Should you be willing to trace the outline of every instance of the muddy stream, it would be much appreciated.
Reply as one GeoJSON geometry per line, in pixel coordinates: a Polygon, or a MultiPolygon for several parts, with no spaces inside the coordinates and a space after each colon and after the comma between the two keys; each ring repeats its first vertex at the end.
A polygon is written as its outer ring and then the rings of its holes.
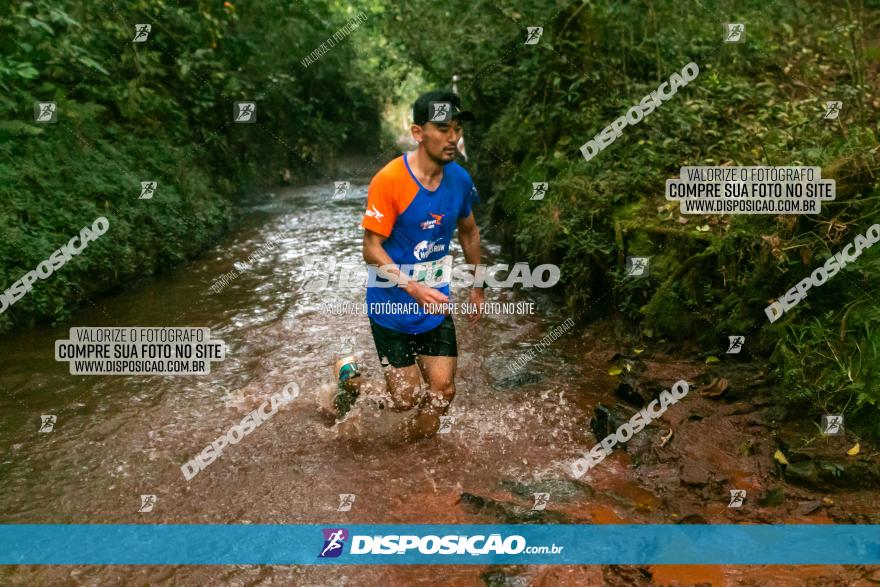
{"type": "MultiPolygon", "coordinates": [[[[695,392],[708,372],[703,361],[650,348],[634,356],[624,328],[612,322],[573,328],[514,375],[506,366],[570,316],[541,293],[492,290],[490,301],[533,301],[535,315],[491,315],[474,325],[456,318],[460,354],[451,432],[409,445],[338,437],[314,408],[317,389],[331,381],[330,363],[346,337],[353,337],[366,378],[379,379],[380,369],[365,316],[322,314],[322,303],[363,301],[363,290],[334,288],[318,293],[304,292],[300,273],[304,254],[333,256],[340,262],[358,262],[366,181],[352,186],[345,200],[333,200],[330,185],[280,189],[268,200],[248,207],[241,227],[200,258],[171,274],[134,284],[121,293],[94,300],[64,325],[23,330],[0,340],[0,480],[0,523],[217,523],[224,524],[515,523],[821,523],[878,521],[877,488],[830,493],[784,484],[774,463],[774,407],[740,397],[704,398],[695,392]],[[66,338],[70,326],[203,326],[227,344],[227,357],[202,376],[70,376],[67,363],[54,361],[54,340],[66,338]],[[568,462],[596,443],[589,423],[599,402],[614,407],[619,378],[608,374],[618,352],[634,358],[643,388],[654,396],[680,378],[693,382],[690,395],[578,482],[569,477],[568,462]],[[250,410],[294,381],[303,394],[188,482],[180,466],[239,421],[250,410]],[[216,293],[209,287],[274,238],[279,242],[216,293]],[[756,498],[740,509],[728,508],[729,488],[745,488],[756,498]],[[535,491],[552,495],[545,511],[531,511],[535,491]],[[38,433],[42,413],[58,416],[52,433],[38,433]],[[151,513],[138,513],[142,493],[159,497],[151,513]],[[351,511],[338,512],[339,493],[357,496],[351,511]],[[784,500],[757,501],[784,486],[784,500]]],[[[868,567],[489,566],[427,567],[341,565],[316,567],[249,566],[137,567],[6,567],[0,570],[2,584],[376,585],[828,585],[877,584],[880,572],[868,567]]],[[[760,368],[740,364],[729,377],[732,389],[761,389],[760,368]]],[[[512,262],[495,246],[483,237],[489,262],[512,262]]]]}

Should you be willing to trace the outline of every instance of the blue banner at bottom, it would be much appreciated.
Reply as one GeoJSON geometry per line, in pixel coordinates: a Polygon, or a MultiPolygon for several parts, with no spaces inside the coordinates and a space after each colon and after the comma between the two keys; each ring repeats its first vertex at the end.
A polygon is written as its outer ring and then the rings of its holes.
{"type": "Polygon", "coordinates": [[[169,565],[269,564],[282,565],[341,564],[762,564],[880,564],[880,525],[380,525],[143,525],[0,525],[0,564],[169,565]]]}

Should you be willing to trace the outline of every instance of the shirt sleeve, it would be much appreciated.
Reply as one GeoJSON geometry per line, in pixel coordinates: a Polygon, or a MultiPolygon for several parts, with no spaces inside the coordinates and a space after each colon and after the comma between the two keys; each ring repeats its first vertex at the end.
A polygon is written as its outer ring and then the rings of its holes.
{"type": "Polygon", "coordinates": [[[387,237],[391,234],[398,213],[391,179],[380,174],[375,176],[369,186],[366,210],[362,222],[362,227],[387,237]]]}
{"type": "Polygon", "coordinates": [[[479,202],[479,197],[475,186],[472,179],[468,176],[467,180],[464,198],[463,198],[460,212],[458,216],[459,219],[468,217],[471,213],[473,204],[479,202]]]}

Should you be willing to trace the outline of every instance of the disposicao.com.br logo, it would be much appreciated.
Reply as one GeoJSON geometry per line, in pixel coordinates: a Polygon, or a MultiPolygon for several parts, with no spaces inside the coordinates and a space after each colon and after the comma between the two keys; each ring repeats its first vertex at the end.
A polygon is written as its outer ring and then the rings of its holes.
{"type": "MultiPolygon", "coordinates": [[[[560,554],[564,547],[553,544],[549,546],[527,546],[525,537],[518,535],[512,535],[502,538],[501,534],[493,533],[488,536],[484,535],[428,535],[424,536],[410,535],[352,535],[349,553],[353,555],[402,555],[414,550],[423,555],[460,555],[469,554],[475,556],[493,554],[509,555],[526,554],[560,554]]],[[[319,558],[337,557],[342,554],[345,542],[349,536],[348,530],[340,528],[326,528],[322,530],[324,539],[319,558]]]]}

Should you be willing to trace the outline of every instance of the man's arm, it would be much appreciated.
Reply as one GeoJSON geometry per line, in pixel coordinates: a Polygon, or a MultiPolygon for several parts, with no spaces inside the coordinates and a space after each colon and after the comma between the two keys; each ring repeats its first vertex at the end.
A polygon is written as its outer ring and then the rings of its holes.
{"type": "MultiPolygon", "coordinates": [[[[472,211],[467,217],[459,219],[457,223],[459,238],[465,257],[466,263],[475,267],[475,276],[480,276],[483,270],[479,268],[481,257],[479,230],[472,211]]],[[[469,297],[469,302],[477,306],[477,312],[468,316],[469,321],[473,322],[479,319],[480,315],[480,309],[485,300],[483,287],[474,287],[470,290],[469,297]]]]}
{"type": "Polygon", "coordinates": [[[418,302],[422,304],[440,304],[448,302],[448,297],[435,289],[424,285],[412,279],[400,271],[382,245],[386,237],[370,230],[365,228],[363,243],[363,257],[367,264],[378,267],[377,273],[382,277],[396,283],[418,302]]]}

